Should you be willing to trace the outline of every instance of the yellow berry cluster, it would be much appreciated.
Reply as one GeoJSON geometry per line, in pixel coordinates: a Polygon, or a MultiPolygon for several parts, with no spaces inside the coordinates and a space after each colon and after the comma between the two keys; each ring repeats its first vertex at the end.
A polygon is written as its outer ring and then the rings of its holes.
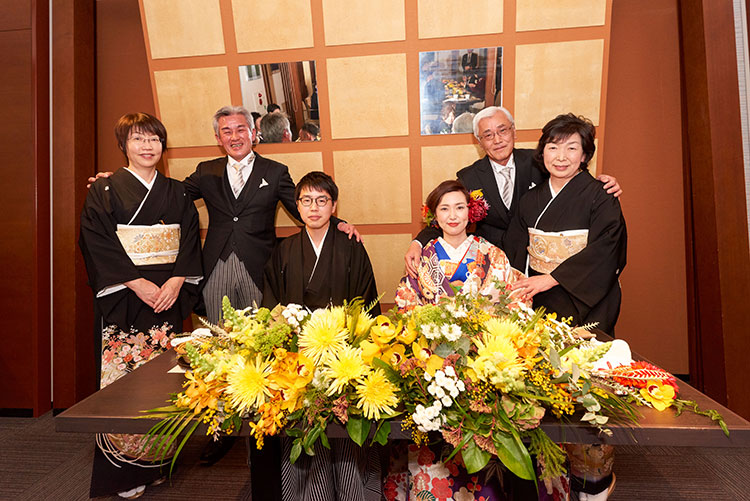
{"type": "Polygon", "coordinates": [[[401,424],[402,431],[409,431],[413,442],[418,445],[422,445],[427,443],[428,438],[427,434],[417,429],[416,425],[413,420],[411,415],[404,419],[401,424]]]}

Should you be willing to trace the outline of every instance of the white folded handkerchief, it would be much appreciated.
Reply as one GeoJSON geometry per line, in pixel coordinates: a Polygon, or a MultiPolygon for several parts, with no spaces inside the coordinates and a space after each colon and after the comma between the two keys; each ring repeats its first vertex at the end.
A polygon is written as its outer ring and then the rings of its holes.
{"type": "Polygon", "coordinates": [[[262,177],[261,185],[260,183],[259,188],[264,188],[262,187],[268,186],[269,183],[263,178],[262,177]]]}
{"type": "Polygon", "coordinates": [[[536,183],[532,182],[529,187],[528,189],[531,189],[535,187],[536,185],[536,183]]]}

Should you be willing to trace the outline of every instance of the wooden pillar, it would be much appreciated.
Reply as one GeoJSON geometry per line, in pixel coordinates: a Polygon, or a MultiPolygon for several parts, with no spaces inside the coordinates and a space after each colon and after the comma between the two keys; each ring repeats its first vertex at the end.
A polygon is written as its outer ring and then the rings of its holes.
{"type": "Polygon", "coordinates": [[[0,303],[0,315],[3,319],[3,354],[0,372],[3,390],[0,394],[0,408],[5,415],[38,416],[50,409],[50,295],[49,276],[50,272],[49,121],[49,57],[48,2],[39,0],[4,2],[0,12],[0,65],[3,69],[3,78],[0,86],[0,154],[4,160],[0,166],[4,209],[4,234],[0,254],[3,270],[0,274],[0,288],[4,296],[0,303]]]}
{"type": "MultiPolygon", "coordinates": [[[[79,217],[86,195],[86,179],[96,171],[96,130],[95,55],[95,12],[93,0],[77,1],[53,0],[53,135],[54,141],[53,166],[53,209],[54,283],[53,287],[54,329],[54,407],[58,409],[67,408],[96,390],[93,327],[92,292],[86,283],[86,275],[82,257],[77,245],[79,229],[79,217]]],[[[127,68],[123,68],[123,75],[127,75],[127,68]]]]}
{"type": "Polygon", "coordinates": [[[732,0],[686,0],[680,2],[682,84],[684,125],[683,134],[685,169],[688,282],[691,311],[690,319],[691,379],[699,389],[746,418],[750,418],[750,393],[746,389],[747,355],[750,351],[750,337],[747,332],[747,285],[750,281],[750,253],[748,242],[741,129],[732,0]]]}

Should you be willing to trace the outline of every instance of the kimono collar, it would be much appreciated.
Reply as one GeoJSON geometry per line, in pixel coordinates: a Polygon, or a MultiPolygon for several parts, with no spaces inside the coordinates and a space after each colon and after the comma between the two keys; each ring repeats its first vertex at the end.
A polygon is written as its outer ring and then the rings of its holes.
{"type": "Polygon", "coordinates": [[[154,174],[150,182],[148,182],[145,180],[138,174],[133,170],[132,171],[129,167],[125,167],[125,170],[129,172],[150,191],[154,184],[159,174],[158,170],[155,169],[154,174]]]}

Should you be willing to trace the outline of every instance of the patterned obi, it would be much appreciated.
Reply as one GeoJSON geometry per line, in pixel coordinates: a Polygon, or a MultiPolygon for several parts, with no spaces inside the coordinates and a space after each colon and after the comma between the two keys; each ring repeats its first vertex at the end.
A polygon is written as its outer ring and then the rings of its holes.
{"type": "Polygon", "coordinates": [[[570,230],[559,232],[546,232],[529,227],[529,244],[528,251],[530,268],[540,273],[547,274],[555,270],[560,263],[583,250],[587,244],[589,229],[575,230],[570,230]]]}
{"type": "Polygon", "coordinates": [[[118,224],[116,233],[123,247],[133,263],[138,266],[174,263],[179,252],[181,231],[179,223],[167,225],[159,224],[149,226],[141,225],[124,225],[118,224]]]}

